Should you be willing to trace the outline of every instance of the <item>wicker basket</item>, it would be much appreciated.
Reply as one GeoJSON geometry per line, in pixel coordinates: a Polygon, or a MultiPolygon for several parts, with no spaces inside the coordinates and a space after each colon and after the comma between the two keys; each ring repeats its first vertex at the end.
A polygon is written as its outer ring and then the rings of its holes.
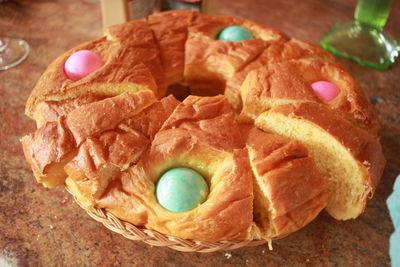
{"type": "MultiPolygon", "coordinates": [[[[138,227],[128,222],[121,220],[111,213],[104,209],[94,208],[89,210],[84,208],[74,196],[73,196],[76,203],[83,209],[95,220],[102,223],[107,228],[112,231],[122,235],[129,240],[142,241],[152,246],[166,246],[172,249],[183,252],[213,252],[223,250],[231,250],[249,246],[256,246],[264,244],[268,241],[264,240],[236,240],[213,242],[208,242],[184,239],[163,234],[156,231],[138,227]]],[[[66,190],[70,193],[69,188],[65,186],[66,190]]]]}

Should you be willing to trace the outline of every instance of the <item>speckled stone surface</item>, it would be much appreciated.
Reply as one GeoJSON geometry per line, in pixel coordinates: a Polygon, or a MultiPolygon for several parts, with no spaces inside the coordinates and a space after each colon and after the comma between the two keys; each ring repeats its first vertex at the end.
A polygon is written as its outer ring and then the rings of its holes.
{"type": "MultiPolygon", "coordinates": [[[[0,3],[0,35],[20,36],[26,39],[31,46],[31,52],[27,60],[17,67],[0,73],[0,266],[193,266],[385,266],[390,264],[388,254],[388,239],[393,229],[385,203],[386,199],[391,192],[394,179],[400,172],[400,64],[385,72],[368,69],[344,60],[339,60],[360,82],[369,98],[378,108],[382,125],[382,142],[388,163],[374,198],[369,202],[365,212],[358,219],[342,222],[333,220],[324,212],[304,229],[274,243],[274,251],[268,251],[267,245],[244,248],[228,252],[224,251],[206,254],[177,252],[168,248],[151,247],[143,243],[130,241],[119,235],[108,230],[99,223],[94,221],[77,205],[63,188],[47,190],[35,182],[29,166],[24,159],[19,140],[23,135],[35,129],[34,123],[24,115],[25,102],[36,81],[49,63],[57,56],[73,46],[101,36],[101,20],[99,0],[77,1],[27,0],[0,3]]],[[[279,29],[294,37],[317,43],[323,35],[335,22],[351,20],[356,1],[338,0],[327,1],[313,0],[302,1],[284,0],[220,0],[218,13],[248,18],[279,29]]],[[[400,1],[395,0],[386,31],[400,39],[400,1]]]]}

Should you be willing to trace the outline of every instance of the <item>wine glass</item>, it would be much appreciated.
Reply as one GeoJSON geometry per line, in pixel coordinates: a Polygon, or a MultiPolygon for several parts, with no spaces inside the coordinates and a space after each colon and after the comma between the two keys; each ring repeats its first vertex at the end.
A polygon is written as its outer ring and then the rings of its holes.
{"type": "Polygon", "coordinates": [[[390,8],[392,0],[359,0],[355,10],[354,18],[353,22],[335,25],[331,29],[323,38],[320,43],[323,48],[336,55],[355,61],[359,64],[381,70],[389,68],[394,63],[400,52],[400,46],[399,42],[389,35],[384,34],[382,30],[386,22],[390,12],[390,8]]]}
{"type": "Polygon", "coordinates": [[[11,37],[0,36],[0,70],[6,70],[11,68],[19,64],[24,60],[25,60],[29,53],[30,49],[28,44],[25,40],[17,38],[11,37]]]}

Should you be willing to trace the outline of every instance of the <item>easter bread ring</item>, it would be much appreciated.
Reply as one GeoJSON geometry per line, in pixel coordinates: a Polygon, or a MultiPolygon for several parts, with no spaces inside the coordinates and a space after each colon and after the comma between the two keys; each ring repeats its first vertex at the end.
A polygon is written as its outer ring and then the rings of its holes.
{"type": "Polygon", "coordinates": [[[47,187],[64,185],[90,216],[112,230],[132,240],[140,240],[154,246],[167,246],[180,251],[212,252],[262,244],[283,237],[304,227],[324,209],[336,219],[345,220],[356,217],[362,213],[382,174],[385,163],[378,135],[379,125],[375,109],[367,100],[358,84],[347,71],[336,63],[331,55],[314,45],[288,37],[276,30],[244,19],[205,15],[192,11],[169,11],[154,14],[145,20],[136,20],[106,28],[104,37],[76,47],[57,58],[42,75],[27,101],[26,114],[36,121],[38,130],[22,138],[24,153],[38,182],[47,187]],[[197,171],[205,180],[209,190],[206,200],[190,211],[172,213],[160,204],[155,194],[158,180],[169,169],[184,167],[197,171]],[[80,50],[98,55],[103,64],[95,70],[76,80],[68,76],[67,61],[80,50]],[[242,27],[254,38],[238,41],[217,40],[220,33],[229,26],[242,27]]]}

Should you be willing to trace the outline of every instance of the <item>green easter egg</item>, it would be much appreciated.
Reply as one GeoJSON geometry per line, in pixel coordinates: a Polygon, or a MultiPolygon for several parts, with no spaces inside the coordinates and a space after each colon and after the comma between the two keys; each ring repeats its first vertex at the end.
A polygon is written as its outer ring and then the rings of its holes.
{"type": "Polygon", "coordinates": [[[247,30],[242,27],[238,26],[230,26],[221,31],[218,37],[218,40],[231,41],[239,41],[252,39],[254,38],[252,34],[247,30]]]}
{"type": "Polygon", "coordinates": [[[162,207],[169,211],[178,213],[179,212],[183,212],[191,210],[195,208],[206,200],[209,190],[207,184],[202,176],[197,172],[189,168],[174,168],[164,173],[160,178],[156,186],[156,196],[158,201],[162,207]]]}

